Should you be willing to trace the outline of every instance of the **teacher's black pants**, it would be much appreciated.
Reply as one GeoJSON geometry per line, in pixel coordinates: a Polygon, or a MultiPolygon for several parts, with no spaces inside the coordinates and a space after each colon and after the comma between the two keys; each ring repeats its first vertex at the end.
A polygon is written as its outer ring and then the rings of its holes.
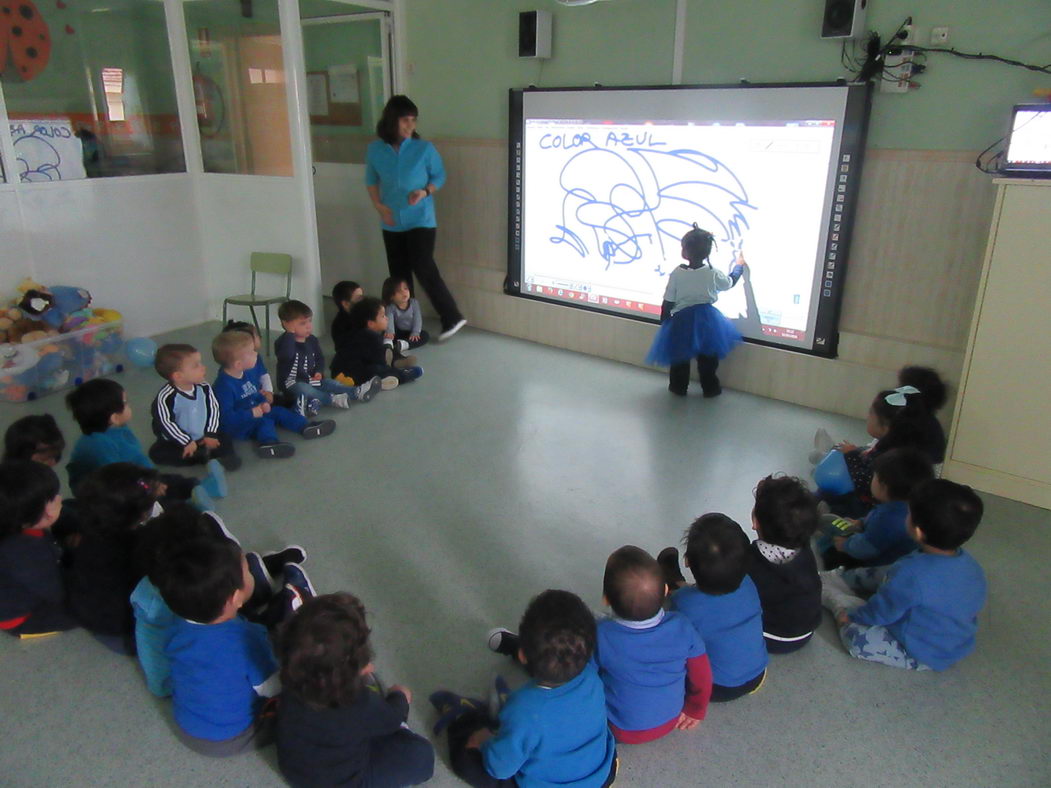
{"type": "Polygon", "coordinates": [[[414,292],[414,276],[423,288],[440,318],[442,331],[449,329],[463,318],[452,295],[441,276],[433,256],[436,236],[436,228],[415,228],[410,230],[396,232],[384,230],[383,235],[390,275],[407,281],[410,292],[414,292]]]}

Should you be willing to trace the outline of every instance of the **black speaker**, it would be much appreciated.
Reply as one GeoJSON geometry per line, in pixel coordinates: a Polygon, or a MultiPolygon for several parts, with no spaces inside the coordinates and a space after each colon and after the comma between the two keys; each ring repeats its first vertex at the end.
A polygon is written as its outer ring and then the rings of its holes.
{"type": "Polygon", "coordinates": [[[825,8],[822,23],[821,39],[843,39],[860,38],[865,32],[865,20],[867,8],[867,0],[825,0],[825,8]]]}
{"type": "Polygon", "coordinates": [[[518,56],[522,58],[550,58],[551,54],[552,24],[552,16],[550,12],[536,10],[536,11],[519,12],[519,47],[518,56]]]}

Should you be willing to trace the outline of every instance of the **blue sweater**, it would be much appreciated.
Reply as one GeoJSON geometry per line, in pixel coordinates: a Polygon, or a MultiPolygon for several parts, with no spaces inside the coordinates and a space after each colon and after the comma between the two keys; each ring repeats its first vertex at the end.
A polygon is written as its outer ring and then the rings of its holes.
{"type": "Polygon", "coordinates": [[[221,432],[236,436],[243,434],[255,420],[251,410],[265,401],[262,395],[262,383],[258,374],[259,366],[252,370],[245,371],[241,378],[235,378],[221,370],[213,383],[213,391],[219,404],[221,432]]]}
{"type": "Polygon", "coordinates": [[[489,774],[498,779],[514,778],[520,788],[545,788],[552,787],[599,788],[607,780],[616,751],[614,739],[607,725],[603,685],[594,666],[589,663],[577,677],[558,687],[544,688],[531,681],[511,694],[499,716],[500,726],[497,735],[482,746],[484,764],[489,774]]]}
{"type": "Polygon", "coordinates": [[[601,619],[597,626],[597,645],[593,658],[605,688],[606,708],[610,722],[624,730],[647,730],[658,727],[677,717],[683,711],[686,686],[687,660],[705,654],[704,642],[688,619],[679,612],[662,612],[657,621],[645,622],[645,628],[637,626],[640,622],[626,622],[615,619],[601,619]]]}
{"type": "Polygon", "coordinates": [[[986,582],[981,566],[962,548],[955,556],[945,556],[916,552],[897,561],[890,569],[886,581],[868,602],[850,613],[853,622],[866,626],[883,625],[914,659],[936,670],[946,669],[972,651],[975,646],[978,613],[984,605],[986,596],[986,582]]]}
{"type": "Polygon", "coordinates": [[[379,185],[381,202],[392,210],[395,223],[392,227],[381,222],[381,230],[397,232],[418,228],[435,228],[436,224],[433,197],[426,197],[411,207],[408,203],[409,193],[432,184],[438,189],[444,184],[446,176],[441,157],[430,142],[420,139],[407,139],[402,141],[397,151],[384,141],[377,139],[369,144],[366,155],[366,185],[371,186],[379,185]]]}
{"type": "Polygon", "coordinates": [[[868,565],[875,566],[889,565],[917,549],[917,544],[908,534],[905,523],[908,513],[908,501],[888,501],[878,505],[864,518],[863,531],[850,536],[844,546],[844,552],[868,565]]]}
{"type": "Polygon", "coordinates": [[[164,650],[170,665],[174,718],[182,730],[194,737],[214,741],[222,741],[239,735],[253,724],[261,700],[257,690],[278,670],[265,627],[238,617],[216,624],[198,624],[176,617],[164,650]]]}
{"type": "Polygon", "coordinates": [[[750,577],[746,576],[736,591],[721,595],[706,594],[693,586],[682,587],[672,595],[672,608],[683,612],[703,638],[710,659],[713,684],[726,687],[737,687],[752,681],[767,668],[768,656],[763,634],[762,612],[758,592],[750,577]]]}
{"type": "Polygon", "coordinates": [[[70,487],[75,495],[78,484],[94,470],[107,465],[120,462],[130,462],[142,467],[151,468],[156,467],[145,453],[139,441],[128,426],[110,427],[103,432],[96,432],[82,436],[75,445],[67,467],[70,487]]]}

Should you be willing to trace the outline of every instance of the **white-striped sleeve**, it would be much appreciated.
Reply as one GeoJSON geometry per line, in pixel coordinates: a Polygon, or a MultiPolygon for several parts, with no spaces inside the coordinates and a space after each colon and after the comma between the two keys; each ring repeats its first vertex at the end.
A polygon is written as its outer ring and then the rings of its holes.
{"type": "Polygon", "coordinates": [[[184,446],[190,443],[192,439],[188,434],[179,427],[175,420],[174,408],[171,404],[176,392],[172,385],[166,384],[159,392],[154,403],[154,413],[161,428],[170,439],[184,446]]]}
{"type": "Polygon", "coordinates": [[[202,388],[206,394],[207,414],[205,433],[207,435],[217,435],[219,431],[220,415],[218,401],[210,385],[202,384],[202,388]]]}

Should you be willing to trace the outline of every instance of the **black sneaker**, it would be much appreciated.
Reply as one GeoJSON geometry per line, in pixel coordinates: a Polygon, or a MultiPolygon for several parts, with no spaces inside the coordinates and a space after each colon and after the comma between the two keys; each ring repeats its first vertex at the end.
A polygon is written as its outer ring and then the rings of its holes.
{"type": "Polygon", "coordinates": [[[220,457],[216,458],[223,468],[228,471],[234,471],[240,468],[242,464],[241,458],[235,454],[229,453],[220,457]]]}
{"type": "Polygon", "coordinates": [[[320,420],[322,421],[311,422],[303,429],[302,436],[306,439],[313,439],[323,437],[332,433],[335,429],[335,422],[332,420],[320,420]]]}
{"type": "Polygon", "coordinates": [[[657,557],[657,561],[662,571],[663,577],[666,583],[672,591],[686,584],[686,580],[680,569],[679,562],[679,551],[674,547],[667,547],[660,551],[657,557]]]}
{"type": "Polygon", "coordinates": [[[276,576],[282,572],[285,565],[291,563],[300,564],[306,560],[307,556],[306,551],[301,547],[297,545],[290,545],[282,550],[268,553],[261,556],[262,563],[271,576],[276,576]]]}
{"type": "Polygon", "coordinates": [[[487,644],[490,650],[496,653],[504,655],[512,658],[516,658],[519,650],[519,636],[504,628],[494,628],[487,634],[487,644]]]}
{"type": "Polygon", "coordinates": [[[262,443],[257,445],[256,450],[256,454],[261,458],[267,459],[288,458],[294,455],[295,451],[295,447],[289,443],[281,442],[274,442],[272,443],[262,443]]]}
{"type": "Polygon", "coordinates": [[[683,388],[679,388],[669,385],[668,390],[673,394],[677,396],[683,397],[687,396],[687,389],[683,388]]]}
{"type": "Polygon", "coordinates": [[[717,397],[721,395],[722,391],[721,385],[718,384],[710,388],[702,389],[703,397],[708,398],[712,398],[717,397]]]}

